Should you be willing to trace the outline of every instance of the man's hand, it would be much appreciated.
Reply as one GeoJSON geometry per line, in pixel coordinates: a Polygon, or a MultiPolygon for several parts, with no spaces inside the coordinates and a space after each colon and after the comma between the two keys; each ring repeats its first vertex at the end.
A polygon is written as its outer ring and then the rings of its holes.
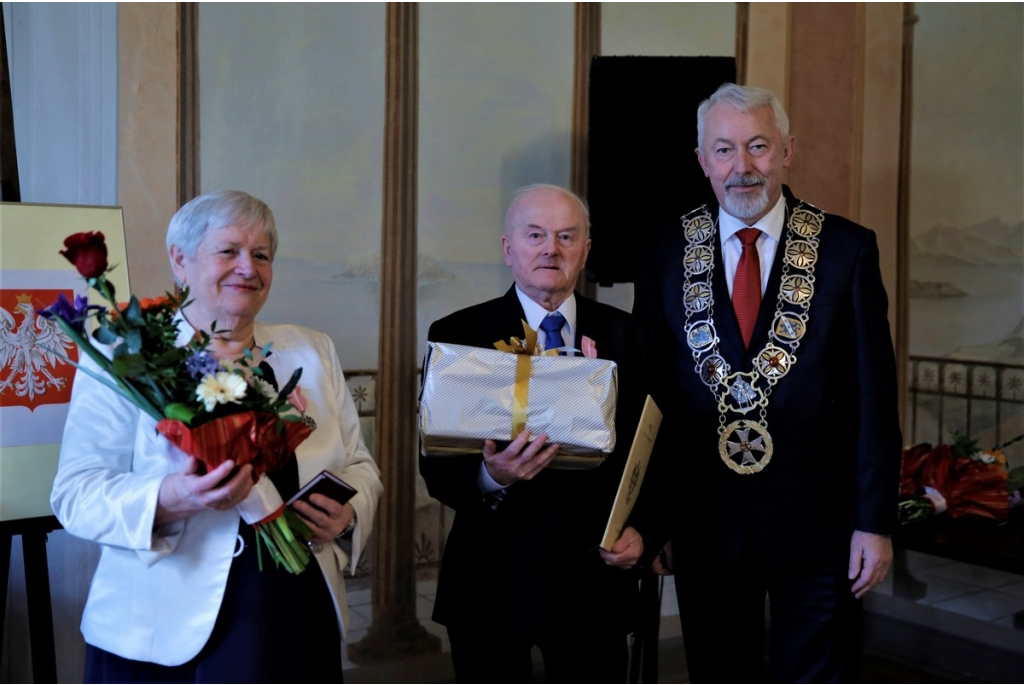
{"type": "Polygon", "coordinates": [[[643,552],[644,548],[643,540],[639,533],[632,527],[626,527],[610,550],[599,549],[600,555],[606,564],[627,570],[631,568],[636,564],[643,552]]]}
{"type": "Polygon", "coordinates": [[[664,576],[668,576],[672,575],[674,571],[672,542],[670,540],[658,555],[652,562],[651,567],[651,571],[658,575],[664,576]]]}
{"type": "Polygon", "coordinates": [[[859,531],[854,531],[851,540],[848,578],[855,581],[851,590],[859,600],[884,579],[892,562],[893,554],[891,537],[859,531]]]}
{"type": "Polygon", "coordinates": [[[507,486],[517,481],[530,480],[548,465],[558,452],[559,444],[545,445],[548,436],[543,433],[530,443],[530,432],[524,429],[505,449],[499,452],[496,443],[492,440],[486,440],[483,449],[484,463],[489,475],[502,486],[507,486]]]}

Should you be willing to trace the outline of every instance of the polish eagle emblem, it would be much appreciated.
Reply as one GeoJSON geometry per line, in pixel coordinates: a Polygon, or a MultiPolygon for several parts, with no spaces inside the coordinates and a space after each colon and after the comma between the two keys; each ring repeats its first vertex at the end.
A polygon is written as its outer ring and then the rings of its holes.
{"type": "Polygon", "coordinates": [[[38,405],[69,402],[70,396],[70,382],[75,369],[66,362],[68,358],[75,360],[77,356],[74,343],[55,322],[37,314],[33,301],[56,300],[58,290],[37,291],[31,295],[20,290],[14,298],[4,297],[0,300],[0,406],[25,406],[32,410],[38,405]]]}

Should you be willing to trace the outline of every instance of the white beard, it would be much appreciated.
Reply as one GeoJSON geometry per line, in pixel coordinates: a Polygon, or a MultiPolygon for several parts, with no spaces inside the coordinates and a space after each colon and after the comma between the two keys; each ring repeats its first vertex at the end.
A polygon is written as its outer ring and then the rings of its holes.
{"type": "Polygon", "coordinates": [[[730,194],[729,189],[725,189],[723,206],[730,215],[741,219],[759,216],[766,212],[769,207],[769,199],[767,181],[760,186],[760,193],[754,194],[744,194],[737,197],[730,194]]]}

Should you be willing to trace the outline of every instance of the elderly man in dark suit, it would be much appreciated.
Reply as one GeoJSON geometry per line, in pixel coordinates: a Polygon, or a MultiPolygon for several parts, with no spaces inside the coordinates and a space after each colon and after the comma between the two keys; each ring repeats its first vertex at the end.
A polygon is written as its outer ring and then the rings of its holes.
{"type": "Polygon", "coordinates": [[[657,238],[636,286],[634,313],[653,327],[654,362],[662,371],[663,384],[655,393],[668,425],[677,426],[676,439],[661,441],[646,479],[665,487],[660,494],[651,487],[642,492],[635,520],[651,554],[671,537],[677,594],[692,682],[755,682],[763,679],[764,599],[770,598],[772,682],[833,681],[855,678],[862,596],[884,579],[891,560],[901,442],[896,402],[896,372],[874,232],[795,198],[781,180],[795,153],[786,115],[778,100],[766,90],[725,84],[698,108],[698,158],[719,203],[698,208],[657,238]]]}
{"type": "Polygon", "coordinates": [[[506,446],[485,440],[481,454],[462,456],[428,456],[420,458],[420,468],[431,495],[456,511],[442,561],[433,619],[447,627],[457,679],[461,682],[530,682],[532,646],[537,645],[543,654],[547,682],[624,682],[626,678],[627,642],[638,583],[623,567],[633,566],[643,549],[635,529],[627,527],[611,552],[598,549],[639,414],[639,383],[632,367],[644,342],[625,312],[574,294],[574,288],[590,247],[588,215],[584,202],[563,188],[539,184],[518,190],[508,210],[501,246],[516,283],[502,297],[459,311],[432,324],[428,340],[492,348],[495,342],[522,335],[523,319],[534,329],[546,349],[557,347],[582,348],[584,336],[596,347],[597,356],[619,364],[618,447],[598,468],[578,472],[549,468],[559,446],[547,443],[547,435],[530,436],[528,429],[506,446]]]}

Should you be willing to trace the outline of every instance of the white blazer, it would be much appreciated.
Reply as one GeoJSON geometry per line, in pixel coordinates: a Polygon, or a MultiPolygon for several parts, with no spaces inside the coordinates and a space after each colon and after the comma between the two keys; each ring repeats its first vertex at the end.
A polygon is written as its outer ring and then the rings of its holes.
{"type": "MultiPolygon", "coordinates": [[[[239,517],[237,511],[209,511],[154,529],[158,492],[164,476],[180,470],[188,457],[155,431],[155,421],[86,373],[77,373],[51,498],[52,510],[69,533],[101,544],[101,556],[84,611],[82,630],[86,642],[125,658],[171,666],[183,664],[198,654],[208,640],[220,608],[235,548],[239,517]]],[[[296,450],[300,486],[326,468],[359,490],[351,501],[358,519],[352,538],[351,559],[336,542],[314,554],[331,592],[343,637],[349,620],[342,571],[350,561],[354,569],[369,536],[382,487],[378,469],[362,440],[358,415],[344,379],[332,340],[324,334],[298,326],[255,324],[257,345],[274,344],[268,361],[280,383],[285,383],[297,367],[303,369],[300,385],[308,402],[307,414],[316,420],[317,430],[296,450]]],[[[191,338],[195,331],[181,319],[179,345],[191,338]]],[[[86,357],[82,366],[98,368],[86,357]]]]}

